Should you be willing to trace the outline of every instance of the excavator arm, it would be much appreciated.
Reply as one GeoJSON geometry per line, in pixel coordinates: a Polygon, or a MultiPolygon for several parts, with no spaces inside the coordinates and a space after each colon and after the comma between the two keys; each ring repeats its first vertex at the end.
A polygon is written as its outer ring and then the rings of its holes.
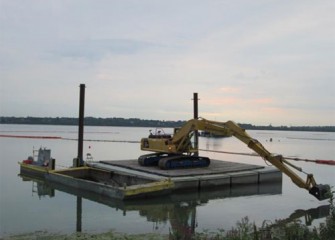
{"type": "MultiPolygon", "coordinates": [[[[212,121],[201,118],[202,119],[192,119],[185,123],[185,125],[175,131],[174,137],[166,138],[148,140],[150,139],[142,139],[141,144],[141,149],[160,153],[161,154],[190,154],[198,151],[197,146],[192,146],[191,141],[194,131],[202,130],[212,133],[235,137],[247,145],[251,149],[264,159],[269,162],[279,170],[288,176],[298,187],[303,188],[309,191],[309,193],[316,197],[317,199],[322,200],[329,198],[330,189],[329,185],[317,184],[312,174],[307,174],[306,180],[303,179],[293,171],[292,167],[300,172],[302,169],[290,163],[281,155],[274,155],[267,150],[259,141],[253,138],[241,127],[232,121],[222,122],[212,121]]],[[[208,164],[209,166],[209,159],[208,164]]]]}
{"type": "Polygon", "coordinates": [[[316,197],[317,199],[322,200],[329,198],[328,194],[330,191],[329,185],[317,184],[312,174],[307,174],[306,180],[304,180],[291,169],[292,168],[302,172],[301,168],[294,165],[289,162],[281,155],[274,155],[267,150],[259,141],[253,138],[242,128],[238,125],[232,121],[223,122],[218,122],[201,119],[189,120],[195,124],[194,128],[198,130],[203,130],[214,133],[230,134],[238,139],[247,145],[251,149],[264,159],[269,162],[278,169],[289,177],[298,187],[303,188],[309,191],[309,193],[316,197]]]}

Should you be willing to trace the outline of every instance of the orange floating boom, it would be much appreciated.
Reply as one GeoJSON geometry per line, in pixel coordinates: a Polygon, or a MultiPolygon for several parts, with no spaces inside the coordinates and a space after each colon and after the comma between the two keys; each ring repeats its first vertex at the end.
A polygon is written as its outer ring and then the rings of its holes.
{"type": "Polygon", "coordinates": [[[0,133],[0,137],[15,138],[24,138],[39,139],[61,139],[61,137],[57,136],[36,136],[20,135],[1,135],[0,133]]]}
{"type": "Polygon", "coordinates": [[[315,160],[316,163],[320,164],[335,165],[335,161],[333,160],[315,160]]]}
{"type": "Polygon", "coordinates": [[[319,164],[334,165],[335,165],[335,161],[333,160],[317,160],[319,159],[315,160],[305,159],[295,158],[285,157],[283,158],[291,160],[300,161],[311,162],[319,164]]]}
{"type": "MultiPolygon", "coordinates": [[[[299,161],[312,162],[317,164],[334,165],[335,165],[335,160],[316,160],[306,159],[296,158],[288,157],[284,157],[282,158],[290,160],[299,161]]],[[[198,149],[201,151],[213,152],[217,153],[234,154],[239,155],[256,156],[256,157],[259,156],[252,153],[244,153],[234,152],[222,151],[212,150],[198,149]]]]}

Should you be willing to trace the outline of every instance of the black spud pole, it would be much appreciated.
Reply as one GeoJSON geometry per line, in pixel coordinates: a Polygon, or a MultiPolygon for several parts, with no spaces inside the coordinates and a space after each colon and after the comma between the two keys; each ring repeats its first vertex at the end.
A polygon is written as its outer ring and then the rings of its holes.
{"type": "MultiPolygon", "coordinates": [[[[194,119],[198,119],[198,93],[193,93],[193,105],[194,115],[194,119]]],[[[199,139],[199,135],[197,130],[193,132],[195,133],[194,138],[195,142],[194,143],[195,147],[198,148],[199,139]]],[[[198,152],[197,152],[193,155],[198,156],[198,152]]]]}
{"type": "Polygon", "coordinates": [[[82,166],[83,166],[83,144],[84,126],[84,115],[85,97],[85,84],[80,84],[80,88],[79,107],[79,113],[78,132],[78,157],[77,155],[78,162],[77,167],[82,166]]]}

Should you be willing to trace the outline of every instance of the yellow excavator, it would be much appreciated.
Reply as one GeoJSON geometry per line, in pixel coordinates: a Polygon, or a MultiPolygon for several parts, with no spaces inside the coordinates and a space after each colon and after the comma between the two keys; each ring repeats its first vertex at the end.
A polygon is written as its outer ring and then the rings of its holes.
{"type": "Polygon", "coordinates": [[[154,134],[150,133],[149,137],[141,139],[141,150],[155,152],[138,157],[138,161],[141,166],[152,166],[157,165],[162,169],[176,169],[181,168],[208,167],[210,164],[210,159],[207,157],[198,156],[198,146],[192,145],[192,139],[196,131],[206,131],[210,133],[236,137],[263,158],[289,177],[298,187],[307,189],[310,193],[318,199],[323,200],[330,197],[330,185],[317,184],[312,174],[307,174],[307,178],[305,181],[290,168],[302,171],[300,168],[290,163],[281,155],[275,155],[271,153],[257,140],[253,138],[241,127],[232,121],[222,122],[213,121],[200,118],[198,119],[192,119],[186,122],[182,127],[174,129],[173,135],[163,133],[160,131],[154,134]]]}

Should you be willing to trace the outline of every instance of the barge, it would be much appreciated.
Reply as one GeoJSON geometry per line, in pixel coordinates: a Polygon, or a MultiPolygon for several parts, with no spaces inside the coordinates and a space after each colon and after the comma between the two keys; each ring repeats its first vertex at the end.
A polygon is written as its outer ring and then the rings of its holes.
{"type": "Polygon", "coordinates": [[[51,150],[39,148],[36,160],[30,157],[20,163],[20,175],[37,177],[46,182],[65,186],[69,189],[84,191],[106,198],[121,200],[151,198],[188,191],[192,192],[211,191],[220,191],[225,192],[229,191],[233,188],[250,185],[265,186],[270,183],[279,183],[281,186],[282,178],[282,173],[273,167],[266,167],[255,165],[230,162],[218,160],[212,160],[211,165],[206,168],[180,169],[164,170],[154,166],[150,167],[139,165],[137,160],[124,160],[94,161],[86,162],[84,166],[55,170],[55,160],[51,158],[51,150]]]}

